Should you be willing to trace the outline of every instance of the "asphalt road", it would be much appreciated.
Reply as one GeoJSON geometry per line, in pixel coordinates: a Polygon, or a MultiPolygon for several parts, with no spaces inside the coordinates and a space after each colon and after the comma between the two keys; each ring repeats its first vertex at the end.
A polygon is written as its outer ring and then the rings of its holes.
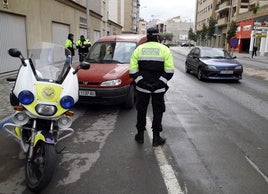
{"type": "MultiPolygon", "coordinates": [[[[185,57],[181,55],[174,55],[176,63],[176,69],[175,76],[170,83],[170,90],[167,96],[168,109],[164,121],[169,129],[165,131],[165,135],[168,139],[168,146],[166,147],[170,155],[174,158],[176,169],[179,175],[179,179],[184,183],[184,189],[193,194],[237,193],[258,194],[268,193],[268,141],[268,133],[267,129],[268,123],[268,83],[266,78],[256,74],[251,74],[245,73],[242,80],[238,83],[221,81],[213,81],[201,82],[193,75],[185,73],[184,65],[185,57]]],[[[242,62],[246,65],[246,69],[251,69],[256,73],[257,62],[241,59],[242,62]]]]}
{"type": "MultiPolygon", "coordinates": [[[[151,194],[180,193],[178,187],[174,187],[177,181],[185,194],[227,194],[231,193],[240,194],[263,194],[268,192],[268,130],[268,85],[266,77],[262,75],[266,70],[262,62],[243,58],[239,58],[246,66],[246,70],[252,70],[245,73],[242,80],[238,83],[230,82],[200,82],[194,75],[184,73],[184,56],[174,51],[174,58],[176,66],[175,75],[169,84],[170,88],[166,96],[166,110],[163,121],[164,130],[163,136],[167,137],[167,143],[161,150],[152,148],[149,135],[146,135],[145,145],[137,145],[134,139],[136,110],[125,110],[115,106],[96,106],[81,104],[76,105],[74,109],[75,115],[73,126],[75,134],[58,145],[58,149],[65,147],[64,151],[57,158],[57,167],[51,184],[41,193],[110,193],[138,193],[151,194]],[[163,173],[164,167],[170,167],[176,177],[170,185],[163,173]],[[158,152],[160,156],[162,150],[164,154],[159,159],[158,152]],[[163,164],[166,159],[167,163],[163,164]]],[[[0,130],[0,193],[31,193],[25,188],[24,175],[24,155],[20,150],[18,144],[11,139],[5,132],[0,130]]],[[[8,102],[8,85],[2,76],[0,80],[1,94],[0,119],[6,120],[13,111],[8,102]]],[[[148,117],[149,124],[153,113],[149,108],[148,117]]]]}

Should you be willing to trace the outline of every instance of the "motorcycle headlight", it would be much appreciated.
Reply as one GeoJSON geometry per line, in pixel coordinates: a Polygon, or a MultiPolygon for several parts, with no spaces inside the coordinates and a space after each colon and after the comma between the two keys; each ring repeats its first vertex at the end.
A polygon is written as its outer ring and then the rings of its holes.
{"type": "Polygon", "coordinates": [[[60,101],[61,106],[65,109],[70,109],[74,104],[74,99],[70,96],[63,96],[60,101]]]}
{"type": "Polygon", "coordinates": [[[55,114],[57,110],[56,106],[53,105],[39,104],[35,107],[36,112],[41,115],[46,116],[51,116],[55,114]]]}
{"type": "Polygon", "coordinates": [[[115,80],[111,80],[103,82],[102,82],[100,86],[117,86],[121,84],[122,83],[121,79],[117,79],[115,80]]]}
{"type": "Polygon", "coordinates": [[[19,101],[23,104],[26,105],[27,105],[31,104],[34,100],[34,96],[32,92],[27,90],[24,90],[20,92],[18,96],[19,101]]]}

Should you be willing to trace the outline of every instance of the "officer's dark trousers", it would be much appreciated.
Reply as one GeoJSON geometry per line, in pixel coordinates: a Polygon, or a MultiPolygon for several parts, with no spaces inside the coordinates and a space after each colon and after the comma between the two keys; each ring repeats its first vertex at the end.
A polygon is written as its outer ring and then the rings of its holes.
{"type": "Polygon", "coordinates": [[[88,53],[84,53],[80,52],[79,55],[79,61],[82,62],[86,56],[87,54],[88,53]]]}
{"type": "Polygon", "coordinates": [[[142,131],[146,129],[145,127],[146,125],[146,118],[147,110],[150,100],[150,96],[153,110],[153,117],[152,128],[154,132],[161,132],[162,130],[162,120],[163,112],[165,112],[165,107],[164,94],[166,93],[162,93],[152,94],[144,93],[137,91],[137,100],[136,104],[137,114],[137,122],[136,126],[138,131],[142,131]]]}

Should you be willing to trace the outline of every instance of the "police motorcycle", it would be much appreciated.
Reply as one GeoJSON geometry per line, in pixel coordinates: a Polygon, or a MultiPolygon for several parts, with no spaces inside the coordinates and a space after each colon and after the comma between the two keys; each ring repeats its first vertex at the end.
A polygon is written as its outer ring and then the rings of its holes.
{"type": "Polygon", "coordinates": [[[23,150],[26,154],[25,172],[27,187],[31,190],[37,192],[45,188],[49,183],[52,178],[56,164],[56,156],[57,152],[56,147],[57,143],[73,134],[74,130],[71,128],[73,112],[69,110],[78,100],[78,79],[76,73],[81,69],[88,69],[90,65],[86,62],[80,63],[76,68],[72,67],[70,55],[70,51],[60,46],[50,43],[40,43],[32,49],[31,57],[26,59],[18,49],[12,48],[8,50],[9,55],[21,59],[21,64],[16,79],[9,78],[8,81],[15,81],[10,96],[11,104],[14,108],[15,112],[13,116],[13,123],[7,123],[2,127],[17,140],[23,150]]]}

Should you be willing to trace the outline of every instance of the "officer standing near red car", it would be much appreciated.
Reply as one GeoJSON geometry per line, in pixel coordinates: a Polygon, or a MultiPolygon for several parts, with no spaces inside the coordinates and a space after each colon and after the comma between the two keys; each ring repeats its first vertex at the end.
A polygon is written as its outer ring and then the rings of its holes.
{"type": "Polygon", "coordinates": [[[76,41],[76,46],[78,49],[79,57],[79,61],[81,62],[83,61],[86,54],[88,53],[89,49],[89,48],[91,45],[90,41],[83,36],[85,35],[81,35],[79,40],[76,41]]]}
{"type": "Polygon", "coordinates": [[[172,77],[174,73],[174,64],[172,54],[168,47],[158,42],[159,33],[158,29],[154,28],[149,28],[147,31],[147,42],[137,47],[133,53],[131,57],[130,65],[129,70],[130,77],[134,78],[136,84],[137,96],[136,108],[137,110],[137,122],[136,127],[138,132],[135,136],[135,140],[140,144],[144,143],[144,134],[146,123],[146,118],[147,110],[151,97],[153,112],[153,119],[152,123],[153,137],[153,145],[154,147],[165,144],[165,139],[160,136],[160,132],[162,131],[162,120],[163,112],[165,112],[165,106],[164,95],[168,88],[167,83],[172,77]]]}

